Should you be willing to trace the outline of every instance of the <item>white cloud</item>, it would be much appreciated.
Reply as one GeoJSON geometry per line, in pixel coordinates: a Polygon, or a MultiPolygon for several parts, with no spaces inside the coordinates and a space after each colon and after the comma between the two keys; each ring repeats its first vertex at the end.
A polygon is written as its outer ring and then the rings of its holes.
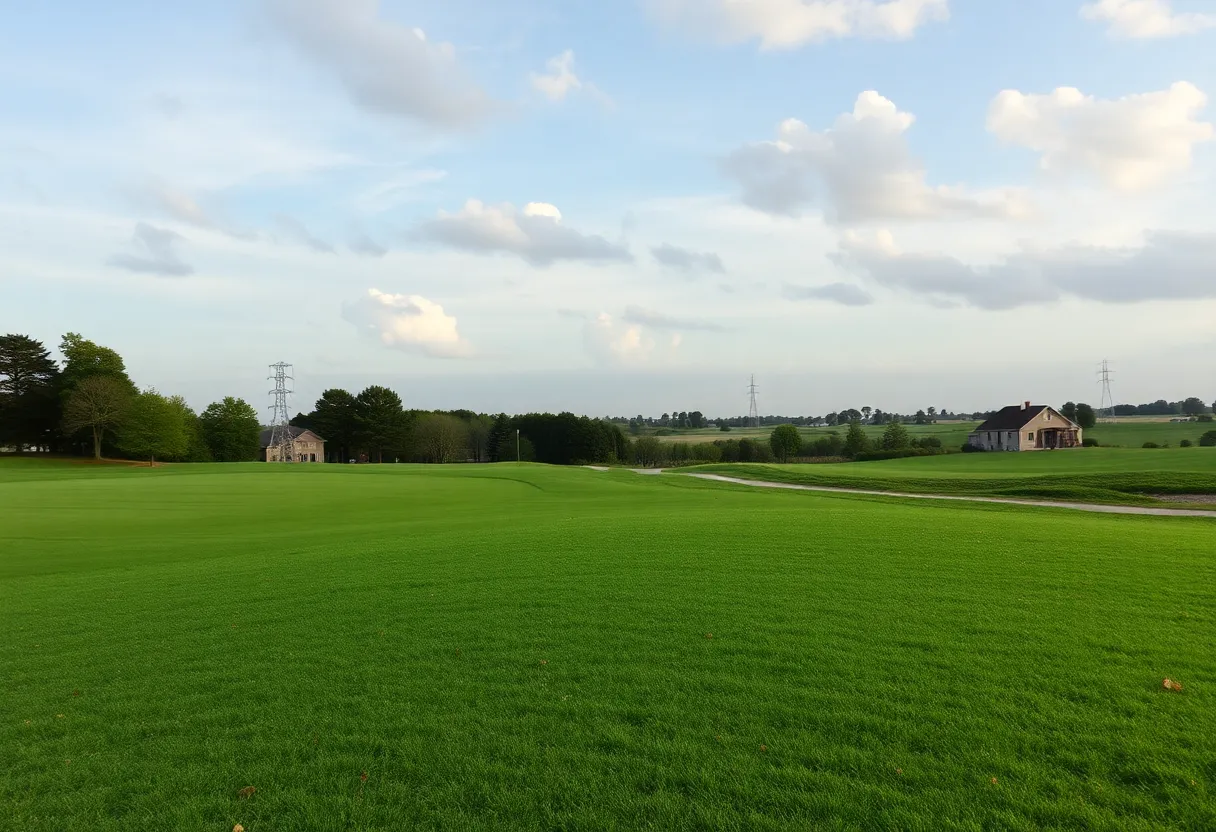
{"type": "Polygon", "coordinates": [[[586,322],[584,330],[585,345],[591,357],[599,363],[614,366],[634,366],[649,363],[656,349],[656,343],[653,337],[645,331],[643,326],[619,321],[605,312],[586,322]]]}
{"type": "Polygon", "coordinates": [[[1099,0],[1084,5],[1079,13],[1086,20],[1108,24],[1108,32],[1112,37],[1132,39],[1147,39],[1172,37],[1196,33],[1216,26],[1216,15],[1199,13],[1174,13],[1170,0],[1099,0]]]}
{"type": "Polygon", "coordinates": [[[258,236],[253,232],[238,228],[204,208],[195,198],[185,191],[178,189],[159,179],[154,179],[136,191],[136,201],[148,205],[174,219],[206,230],[217,231],[238,239],[249,240],[258,236]]]}
{"type": "Polygon", "coordinates": [[[373,112],[410,118],[445,127],[465,127],[482,119],[493,108],[487,95],[469,80],[456,61],[455,49],[448,43],[431,43],[420,29],[403,26],[380,17],[379,0],[262,0],[272,20],[301,53],[332,72],[357,104],[373,112]]]}
{"type": "Polygon", "coordinates": [[[860,307],[873,304],[874,300],[870,294],[861,288],[852,284],[837,282],[818,286],[800,286],[787,284],[783,292],[786,298],[792,300],[815,300],[826,301],[846,306],[860,307]]]}
{"type": "Polygon", "coordinates": [[[1047,95],[1028,95],[1015,90],[1004,90],[991,103],[987,128],[1002,140],[1040,152],[1043,170],[1065,176],[1077,172],[1097,175],[1107,186],[1124,191],[1137,191],[1159,185],[1191,166],[1194,147],[1216,135],[1212,124],[1197,119],[1207,102],[1205,94],[1192,84],[1179,81],[1166,90],[1109,100],[1096,99],[1073,88],[1060,88],[1047,95]]]}
{"type": "Polygon", "coordinates": [[[733,152],[723,163],[723,171],[743,187],[742,202],[763,212],[795,216],[800,208],[814,199],[816,185],[825,191],[828,221],[847,224],[880,219],[934,219],[950,217],[1017,218],[1031,213],[1024,195],[1011,189],[991,194],[975,194],[959,186],[929,186],[923,164],[912,156],[904,135],[916,121],[912,114],[900,111],[895,104],[872,90],[859,94],[852,112],[839,116],[831,129],[817,133],[800,121],[790,118],[780,125],[776,140],[746,145],[733,152]]]}
{"type": "Polygon", "coordinates": [[[471,346],[459,335],[456,318],[446,314],[441,306],[421,296],[384,293],[372,287],[363,298],[343,306],[343,317],[361,330],[377,338],[384,346],[409,352],[414,352],[437,358],[454,358],[467,357],[472,354],[471,346]]]}
{"type": "Polygon", "coordinates": [[[846,37],[909,39],[925,24],[949,19],[949,0],[648,0],[648,7],[661,23],[689,30],[694,34],[727,43],[737,43],[759,40],[762,48],[768,50],[796,48],[805,44],[846,37]]]}
{"type": "Polygon", "coordinates": [[[1106,303],[1132,303],[1155,300],[1192,300],[1216,298],[1216,234],[1156,231],[1147,233],[1142,245],[1134,247],[1100,247],[1075,244],[1048,249],[1026,249],[987,265],[971,265],[944,253],[906,253],[899,250],[890,234],[882,231],[871,240],[850,233],[844,237],[835,261],[884,286],[903,290],[940,305],[958,302],[983,309],[998,310],[1054,302],[1068,296],[1106,303]]]}
{"type": "Polygon", "coordinates": [[[561,212],[554,206],[546,203],[528,203],[521,212],[511,204],[487,205],[477,200],[468,200],[462,209],[454,213],[441,211],[436,219],[423,224],[417,231],[419,237],[462,250],[484,254],[499,252],[513,253],[535,266],[546,267],[561,259],[593,263],[629,262],[633,257],[624,245],[611,242],[598,235],[585,235],[562,224],[561,212]]]}
{"type": "Polygon", "coordinates": [[[533,88],[542,93],[552,101],[563,101],[569,92],[578,90],[584,85],[573,70],[574,54],[572,50],[566,50],[562,53],[546,62],[546,74],[531,73],[530,77],[533,88]]]}
{"type": "Polygon", "coordinates": [[[188,276],[194,273],[193,267],[181,260],[175,250],[175,244],[184,237],[172,230],[157,228],[141,221],[136,225],[132,241],[132,247],[137,253],[121,253],[110,257],[107,261],[109,265],[135,272],[171,277],[179,277],[188,276]]]}
{"type": "Polygon", "coordinates": [[[656,262],[666,267],[687,272],[705,271],[721,274],[725,273],[725,268],[721,258],[718,254],[711,252],[697,252],[665,243],[650,250],[656,262]]]}

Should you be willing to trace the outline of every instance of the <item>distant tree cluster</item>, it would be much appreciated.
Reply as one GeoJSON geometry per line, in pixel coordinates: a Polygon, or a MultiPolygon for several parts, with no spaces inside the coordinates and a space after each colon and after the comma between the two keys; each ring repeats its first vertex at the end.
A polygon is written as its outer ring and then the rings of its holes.
{"type": "Polygon", "coordinates": [[[155,461],[251,460],[257,458],[259,426],[255,410],[241,400],[228,399],[207,409],[202,416],[196,415],[181,396],[166,396],[151,388],[139,389],[129,376],[121,355],[76,333],[66,333],[61,340],[62,366],[54,361],[43,343],[25,335],[0,335],[0,445],[20,452],[28,450],[87,454],[99,460],[105,456],[155,461]]]}

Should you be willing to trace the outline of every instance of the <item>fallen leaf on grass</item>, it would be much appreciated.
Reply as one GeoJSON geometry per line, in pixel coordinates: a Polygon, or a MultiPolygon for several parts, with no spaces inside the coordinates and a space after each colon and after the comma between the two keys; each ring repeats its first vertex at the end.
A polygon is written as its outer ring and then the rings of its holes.
{"type": "Polygon", "coordinates": [[[365,783],[368,779],[368,775],[367,771],[363,771],[360,777],[360,780],[365,783]]]}
{"type": "Polygon", "coordinates": [[[902,775],[903,773],[902,768],[896,768],[895,770],[897,774],[898,774],[902,775]]]}
{"type": "Polygon", "coordinates": [[[233,832],[244,832],[244,827],[239,823],[234,825],[233,832]]]}
{"type": "Polygon", "coordinates": [[[706,633],[705,636],[706,639],[712,639],[713,637],[712,633],[706,633]]]}
{"type": "Polygon", "coordinates": [[[994,778],[991,778],[991,783],[995,785],[999,782],[998,781],[996,777],[992,777],[994,778]]]}
{"type": "Polygon", "coordinates": [[[1168,691],[1181,692],[1183,689],[1183,685],[1179,682],[1167,678],[1163,680],[1163,688],[1168,691]]]}
{"type": "Polygon", "coordinates": [[[767,750],[767,746],[765,745],[760,745],[760,748],[759,746],[761,752],[766,752],[767,750]]]}
{"type": "Polygon", "coordinates": [[[243,799],[248,798],[253,795],[256,790],[255,786],[248,786],[243,788],[238,792],[238,796],[243,799]]]}
{"type": "Polygon", "coordinates": [[[73,696],[78,698],[81,694],[79,690],[74,690],[73,692],[73,696]]]}
{"type": "Polygon", "coordinates": [[[547,665],[549,661],[541,659],[543,660],[540,660],[540,665],[547,665]]]}
{"type": "Polygon", "coordinates": [[[60,713],[61,714],[56,714],[56,717],[59,718],[64,718],[64,714],[60,713]]]}

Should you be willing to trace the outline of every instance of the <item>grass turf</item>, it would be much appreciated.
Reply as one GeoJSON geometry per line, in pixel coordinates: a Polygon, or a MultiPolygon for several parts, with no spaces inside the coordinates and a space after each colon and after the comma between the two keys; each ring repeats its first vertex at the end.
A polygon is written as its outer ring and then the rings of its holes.
{"type": "MultiPolygon", "coordinates": [[[[1179,423],[1157,420],[1128,418],[1118,420],[1112,424],[1101,423],[1083,432],[1085,437],[1094,439],[1105,446],[1140,449],[1146,441],[1177,448],[1182,440],[1189,440],[1196,445],[1203,434],[1216,428],[1216,423],[1185,422],[1179,423]]],[[[940,439],[944,447],[954,451],[966,443],[969,435],[981,423],[948,421],[927,425],[904,425],[912,438],[934,436],[940,439]]],[[[669,442],[712,442],[716,440],[750,438],[767,442],[773,427],[757,428],[736,428],[726,433],[715,429],[677,430],[658,439],[669,442]]],[[[834,433],[842,438],[845,434],[848,426],[799,429],[805,443],[834,433]]],[[[886,426],[867,425],[863,427],[871,439],[879,440],[886,426]]]]}
{"type": "Polygon", "coordinates": [[[862,463],[791,465],[745,464],[721,464],[691,467],[683,470],[786,483],[918,493],[1052,499],[1135,505],[1161,505],[1152,495],[1216,495],[1216,449],[1203,448],[1164,450],[1099,448],[1049,452],[962,454],[862,463]]]}
{"type": "Polygon", "coordinates": [[[156,469],[0,463],[0,827],[19,829],[404,829],[1196,829],[1216,827],[1216,603],[1211,521],[1099,516],[1001,506],[915,505],[888,499],[763,492],[690,480],[538,467],[179,466],[156,469]],[[1181,695],[1161,690],[1165,675],[1184,682],[1181,695]]]}

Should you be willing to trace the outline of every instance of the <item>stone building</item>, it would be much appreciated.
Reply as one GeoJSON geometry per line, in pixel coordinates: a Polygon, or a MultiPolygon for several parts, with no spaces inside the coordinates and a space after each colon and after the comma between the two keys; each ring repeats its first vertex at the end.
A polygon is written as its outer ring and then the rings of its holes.
{"type": "MultiPolygon", "coordinates": [[[[325,462],[325,441],[310,430],[292,426],[290,427],[294,443],[295,462],[308,463],[325,462]]],[[[261,455],[262,459],[267,462],[278,462],[278,449],[270,446],[271,436],[271,429],[265,429],[260,433],[261,455]]]]}
{"type": "Polygon", "coordinates": [[[1048,406],[1035,406],[1026,401],[1022,406],[1010,406],[1003,409],[982,424],[968,436],[968,444],[987,451],[1025,451],[1073,448],[1082,446],[1082,430],[1079,425],[1063,416],[1060,412],[1048,406]]]}

